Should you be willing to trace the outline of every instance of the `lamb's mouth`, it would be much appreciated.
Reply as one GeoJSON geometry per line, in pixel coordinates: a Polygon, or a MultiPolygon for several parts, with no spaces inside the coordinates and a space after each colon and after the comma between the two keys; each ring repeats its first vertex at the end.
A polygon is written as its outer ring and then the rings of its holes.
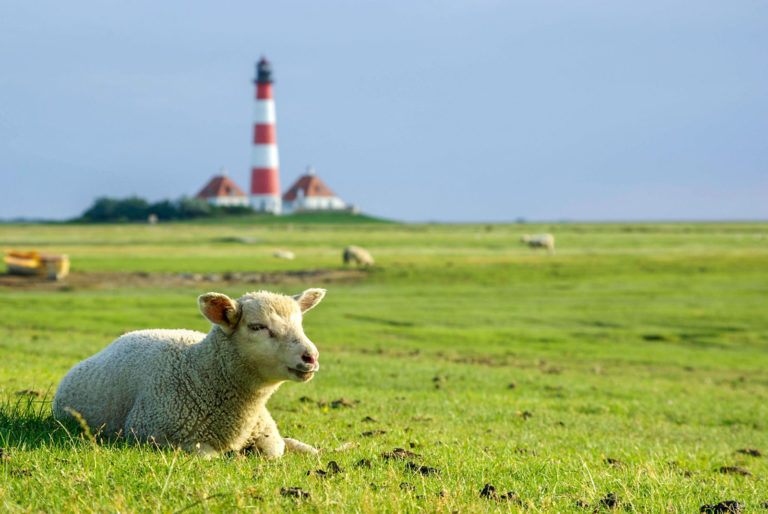
{"type": "Polygon", "coordinates": [[[313,377],[315,370],[311,371],[305,371],[289,367],[287,368],[290,372],[302,381],[306,381],[313,377]]]}

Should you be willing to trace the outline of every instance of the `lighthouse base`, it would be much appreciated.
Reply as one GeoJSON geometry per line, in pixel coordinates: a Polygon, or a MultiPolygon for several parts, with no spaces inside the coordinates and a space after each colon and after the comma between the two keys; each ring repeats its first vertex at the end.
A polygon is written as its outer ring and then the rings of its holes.
{"type": "Polygon", "coordinates": [[[274,214],[281,214],[282,206],[280,195],[251,195],[250,198],[251,207],[254,211],[261,212],[266,212],[274,214]]]}

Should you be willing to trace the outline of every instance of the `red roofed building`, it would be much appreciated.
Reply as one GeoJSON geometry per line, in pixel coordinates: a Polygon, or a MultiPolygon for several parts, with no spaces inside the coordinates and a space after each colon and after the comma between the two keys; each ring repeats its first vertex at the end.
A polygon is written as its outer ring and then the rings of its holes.
{"type": "Polygon", "coordinates": [[[229,207],[234,206],[249,206],[249,197],[225,174],[214,176],[208,183],[196,196],[196,198],[205,200],[213,205],[229,207]]]}
{"type": "Polygon", "coordinates": [[[308,167],[306,174],[302,176],[286,191],[282,197],[282,202],[283,212],[312,211],[336,211],[347,210],[350,208],[337,196],[316,176],[312,168],[308,167]]]}

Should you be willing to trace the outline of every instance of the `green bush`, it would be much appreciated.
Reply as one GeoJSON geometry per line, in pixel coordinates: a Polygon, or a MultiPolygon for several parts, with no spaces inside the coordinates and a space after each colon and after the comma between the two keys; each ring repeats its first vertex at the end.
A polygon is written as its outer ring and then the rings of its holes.
{"type": "Polygon", "coordinates": [[[112,222],[129,222],[146,221],[149,216],[153,214],[160,220],[166,221],[173,220],[184,220],[206,218],[215,218],[225,216],[234,216],[251,215],[255,213],[250,207],[244,206],[222,207],[214,206],[202,199],[183,197],[175,201],[163,200],[151,204],[136,195],[122,199],[103,197],[97,198],[92,206],[81,215],[78,221],[99,223],[112,222]]]}

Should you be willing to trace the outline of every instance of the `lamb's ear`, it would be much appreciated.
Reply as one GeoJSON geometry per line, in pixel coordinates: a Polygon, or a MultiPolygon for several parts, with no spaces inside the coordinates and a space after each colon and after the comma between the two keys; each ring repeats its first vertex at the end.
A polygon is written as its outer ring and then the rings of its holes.
{"type": "Polygon", "coordinates": [[[306,312],[318,304],[326,294],[326,289],[316,288],[312,288],[306,290],[300,294],[293,297],[297,302],[302,313],[306,312]]]}
{"type": "Polygon", "coordinates": [[[240,304],[223,294],[212,292],[201,295],[198,300],[199,307],[203,315],[210,321],[215,324],[220,326],[230,332],[234,329],[240,319],[242,312],[240,304]]]}

